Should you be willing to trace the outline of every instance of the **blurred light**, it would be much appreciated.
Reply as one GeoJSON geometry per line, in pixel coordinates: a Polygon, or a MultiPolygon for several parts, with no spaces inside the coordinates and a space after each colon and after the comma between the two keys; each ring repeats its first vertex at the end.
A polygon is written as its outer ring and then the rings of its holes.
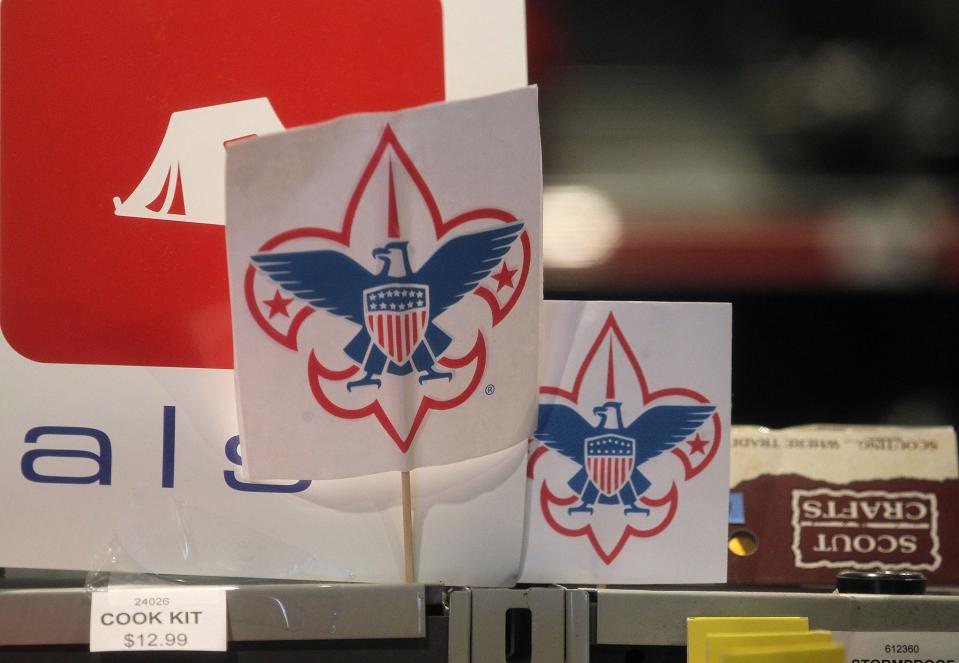
{"type": "Polygon", "coordinates": [[[822,48],[810,64],[809,96],[812,106],[824,114],[832,116],[847,116],[875,112],[880,100],[880,89],[875,60],[868,51],[849,43],[833,43],[822,48]]]}
{"type": "Polygon", "coordinates": [[[935,274],[937,253],[942,232],[941,221],[949,208],[947,191],[931,180],[915,180],[882,197],[876,196],[849,205],[830,222],[823,227],[825,241],[838,272],[852,283],[870,286],[894,286],[905,287],[930,280],[935,274]]]}
{"type": "Polygon", "coordinates": [[[594,188],[586,186],[549,186],[544,188],[543,211],[544,263],[546,267],[571,269],[588,267],[605,261],[615,250],[622,234],[622,224],[619,211],[608,197],[594,188]]]}

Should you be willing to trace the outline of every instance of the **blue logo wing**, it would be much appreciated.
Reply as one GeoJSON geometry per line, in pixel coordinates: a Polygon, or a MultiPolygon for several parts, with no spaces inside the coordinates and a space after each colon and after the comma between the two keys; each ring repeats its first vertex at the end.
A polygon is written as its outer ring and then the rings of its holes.
{"type": "Polygon", "coordinates": [[[373,285],[374,276],[345,254],[329,250],[284,253],[263,253],[251,257],[257,268],[284,290],[314,307],[348,319],[363,326],[363,290],[373,285]]]}
{"type": "Polygon", "coordinates": [[[642,413],[633,423],[626,427],[625,434],[636,440],[636,455],[635,462],[637,466],[683,442],[688,436],[695,432],[714,411],[715,407],[711,405],[664,405],[651,408],[642,413]]]}
{"type": "Polygon", "coordinates": [[[581,465],[585,463],[584,441],[593,431],[593,427],[577,412],[568,406],[555,404],[540,404],[538,411],[538,422],[534,437],[553,449],[581,465]]]}
{"type": "Polygon", "coordinates": [[[429,285],[430,290],[430,316],[434,317],[444,311],[474,289],[499,263],[523,228],[523,223],[515,222],[502,227],[458,237],[448,242],[437,250],[415,275],[415,281],[429,285]]]}

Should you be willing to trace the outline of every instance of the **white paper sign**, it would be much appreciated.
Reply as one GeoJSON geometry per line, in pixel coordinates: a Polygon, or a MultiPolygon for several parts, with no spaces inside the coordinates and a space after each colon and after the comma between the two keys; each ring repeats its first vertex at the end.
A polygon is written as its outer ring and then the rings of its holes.
{"type": "MultiPolygon", "coordinates": [[[[257,484],[242,479],[231,371],[42,366],[20,373],[19,388],[26,394],[44,394],[44,399],[0,399],[10,444],[0,445],[0,493],[11,507],[4,515],[4,540],[0,550],[0,566],[154,573],[381,582],[403,581],[403,533],[399,476],[390,474],[331,481],[290,480],[257,484]],[[111,421],[100,411],[105,393],[124,408],[125,417],[111,421]],[[171,394],[178,394],[179,405],[170,405],[171,394]],[[46,374],[56,372],[60,379],[48,380],[46,374]],[[66,457],[78,451],[86,457],[66,457]]],[[[452,466],[415,470],[412,479],[416,545],[430,554],[417,552],[417,580],[455,584],[509,584],[518,571],[522,543],[525,442],[508,450],[452,466]],[[483,517],[492,510],[502,515],[493,527],[483,517]],[[457,563],[431,552],[447,549],[457,563]],[[496,550],[483,547],[495,533],[496,550]]],[[[27,363],[0,344],[0,362],[27,363]]]]}
{"type": "Polygon", "coordinates": [[[536,439],[530,444],[527,541],[521,580],[528,582],[708,583],[725,581],[726,573],[731,337],[731,306],[724,304],[632,303],[548,301],[544,303],[543,371],[536,439]]]}
{"type": "Polygon", "coordinates": [[[227,627],[226,592],[225,588],[207,587],[177,588],[145,586],[97,591],[92,594],[90,626],[90,651],[227,651],[227,627]]]}
{"type": "MultiPolygon", "coordinates": [[[[6,260],[0,298],[5,302],[0,339],[0,434],[0,500],[4,505],[0,567],[381,582],[403,581],[403,539],[399,478],[394,474],[310,483],[299,472],[271,487],[242,479],[233,370],[145,365],[95,365],[82,358],[34,361],[10,335],[12,322],[34,319],[36,297],[14,297],[12,286],[36,281],[13,266],[6,260]]],[[[178,238],[188,226],[190,239],[168,243],[154,263],[135,250],[122,253],[139,268],[126,276],[121,291],[154,297],[136,275],[157,273],[171,283],[195,285],[209,296],[186,298],[203,304],[176,319],[161,313],[133,319],[102,303],[119,299],[115,277],[87,289],[74,264],[70,304],[42,307],[57,312],[66,338],[75,338],[91,357],[116,353],[116,338],[154,358],[154,342],[171,323],[190,355],[216,354],[229,345],[229,336],[199,321],[220,317],[224,304],[214,283],[173,268],[175,255],[197,255],[192,238],[219,237],[220,229],[199,223],[116,216],[131,211],[125,203],[154,157],[173,112],[267,95],[287,124],[291,110],[268,77],[239,77],[227,88],[208,85],[199,74],[182,87],[163,85],[159,95],[139,90],[128,120],[112,128],[127,137],[116,147],[128,165],[101,169],[87,159],[58,169],[57,187],[72,178],[78,185],[66,205],[79,215],[52,214],[35,200],[3,206],[0,231],[6,240],[16,234],[31,266],[43,270],[47,263],[22,215],[56,221],[73,252],[88,258],[113,251],[99,238],[126,235],[132,228],[148,226],[178,238]],[[73,334],[76,313],[97,303],[109,334],[73,334]],[[144,131],[151,139],[129,143],[144,131]],[[198,89],[201,99],[192,98],[189,87],[198,89]]],[[[511,448],[452,466],[416,470],[412,480],[417,576],[424,583],[511,585],[517,575],[522,542],[525,441],[511,448]]],[[[447,98],[489,93],[526,84],[525,35],[521,2],[509,11],[483,0],[442,3],[444,57],[435,61],[445,75],[447,98]]],[[[168,164],[162,170],[158,203],[169,209],[177,199],[177,171],[195,185],[193,164],[168,164]]],[[[131,86],[112,72],[75,83],[87,95],[110,99],[131,86]]],[[[72,108],[58,106],[75,151],[92,144],[100,154],[113,154],[95,139],[77,131],[72,108]]],[[[12,153],[3,163],[5,178],[16,171],[28,180],[34,166],[46,172],[44,164],[24,161],[12,153]]],[[[350,87],[347,97],[366,107],[382,102],[368,84],[350,87]]],[[[339,66],[318,57],[305,63],[304,72],[339,66]]],[[[189,189],[181,192],[189,209],[195,197],[223,195],[189,189]]],[[[186,14],[174,12],[161,23],[173,25],[186,14]]],[[[187,136],[183,140],[210,143],[204,136],[187,136]]],[[[413,26],[412,38],[419,40],[422,26],[413,26]]],[[[32,29],[33,21],[20,20],[18,26],[32,29]]]]}
{"type": "Polygon", "coordinates": [[[236,144],[227,151],[227,237],[241,434],[248,472],[254,478],[337,478],[450,463],[502,450],[529,436],[535,418],[536,364],[541,293],[541,174],[536,89],[526,88],[496,95],[390,113],[359,115],[236,144]]]}
{"type": "Polygon", "coordinates": [[[932,632],[852,631],[833,631],[833,638],[846,646],[846,663],[956,663],[959,659],[959,632],[932,632]]]}

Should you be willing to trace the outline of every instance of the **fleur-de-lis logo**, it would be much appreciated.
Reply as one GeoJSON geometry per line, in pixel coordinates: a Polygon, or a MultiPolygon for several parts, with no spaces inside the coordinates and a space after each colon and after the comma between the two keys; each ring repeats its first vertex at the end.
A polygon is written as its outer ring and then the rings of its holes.
{"type": "Polygon", "coordinates": [[[537,482],[539,507],[549,527],[565,537],[586,537],[601,560],[607,565],[613,562],[632,537],[653,537],[667,529],[678,511],[681,484],[698,476],[714,459],[722,443],[720,415],[706,396],[688,388],[651,389],[637,359],[614,315],[610,313],[582,361],[571,387],[541,386],[539,417],[528,467],[528,477],[537,482]],[[569,477],[565,485],[555,486],[535,473],[539,464],[548,453],[567,466],[569,477]],[[643,471],[645,464],[660,458],[675,458],[676,477],[665,485],[654,483],[643,471]]]}
{"type": "Polygon", "coordinates": [[[482,380],[489,350],[486,334],[508,316],[525,289],[531,262],[530,238],[522,220],[505,210],[491,207],[467,210],[445,220],[427,183],[387,124],[349,200],[339,232],[316,227],[286,231],[266,241],[251,258],[244,284],[248,311],[268,337],[290,351],[304,352],[309,386],[318,404],[331,415],[347,419],[374,417],[401,451],[408,451],[430,410],[451,410],[471,398],[482,380]],[[469,296],[484,301],[490,314],[483,320],[443,315],[469,296]],[[322,317],[311,337],[343,338],[342,344],[304,342],[305,323],[322,317]],[[418,403],[411,409],[406,401],[408,393],[418,393],[418,403]]]}

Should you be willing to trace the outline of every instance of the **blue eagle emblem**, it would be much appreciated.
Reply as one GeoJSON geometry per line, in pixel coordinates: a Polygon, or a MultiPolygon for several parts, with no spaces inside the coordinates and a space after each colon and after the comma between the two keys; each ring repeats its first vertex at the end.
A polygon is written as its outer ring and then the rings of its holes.
{"type": "Polygon", "coordinates": [[[407,241],[391,241],[372,251],[372,256],[383,263],[378,273],[371,273],[347,255],[332,249],[282,253],[264,253],[251,256],[255,266],[283,290],[313,307],[347,319],[362,327],[344,349],[345,354],[364,370],[365,376],[347,383],[347,389],[371,385],[381,387],[381,373],[405,375],[417,370],[419,383],[441,378],[452,380],[452,373],[437,370],[436,363],[453,339],[435,323],[434,319],[475,289],[501,261],[524,226],[517,222],[490,230],[459,236],[445,243],[414,273],[410,263],[407,241]]]}
{"type": "Polygon", "coordinates": [[[567,484],[579,497],[579,502],[568,509],[568,513],[580,512],[593,513],[593,504],[624,504],[624,514],[637,513],[649,514],[649,510],[636,505],[637,500],[652,484],[639,470],[639,466],[682,442],[699,428],[715,409],[713,405],[662,405],[647,409],[627,427],[623,425],[620,401],[610,400],[592,410],[600,419],[595,427],[571,407],[559,404],[540,404],[537,429],[533,437],[580,465],[580,469],[567,484]]]}

